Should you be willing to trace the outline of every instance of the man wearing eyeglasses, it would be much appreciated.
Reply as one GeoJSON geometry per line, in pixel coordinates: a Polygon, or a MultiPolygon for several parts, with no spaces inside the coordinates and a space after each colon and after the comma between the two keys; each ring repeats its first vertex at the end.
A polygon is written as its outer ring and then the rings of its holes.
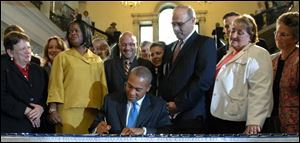
{"type": "Polygon", "coordinates": [[[172,21],[173,30],[178,40],[172,43],[166,47],[165,55],[163,63],[162,78],[160,79],[159,94],[163,99],[167,101],[167,108],[170,113],[170,117],[173,123],[173,132],[186,134],[203,133],[204,127],[204,121],[206,117],[205,103],[206,93],[213,82],[213,76],[215,72],[216,64],[216,48],[213,39],[205,36],[200,35],[195,31],[194,26],[196,20],[194,11],[190,6],[180,5],[174,9],[172,21]]]}
{"type": "MultiPolygon", "coordinates": [[[[151,62],[146,60],[137,58],[137,53],[136,55],[137,47],[137,42],[136,37],[133,33],[129,32],[125,32],[120,36],[118,45],[120,53],[120,56],[115,57],[108,59],[104,62],[105,67],[105,71],[108,89],[108,92],[111,93],[116,92],[120,92],[124,90],[124,84],[127,79],[129,71],[134,67],[139,66],[144,66],[148,68],[152,73],[154,73],[154,69],[152,66],[151,62]]],[[[154,89],[152,90],[151,88],[151,91],[155,91],[154,89]]]]}

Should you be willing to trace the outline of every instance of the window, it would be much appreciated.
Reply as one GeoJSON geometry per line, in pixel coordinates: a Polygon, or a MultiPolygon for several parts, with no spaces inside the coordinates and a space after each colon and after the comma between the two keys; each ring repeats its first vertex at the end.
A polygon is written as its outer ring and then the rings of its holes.
{"type": "Polygon", "coordinates": [[[169,44],[177,39],[173,31],[171,23],[172,22],[172,18],[173,8],[167,8],[163,10],[162,10],[160,14],[159,15],[159,41],[163,41],[167,44],[169,44]]]}
{"type": "Polygon", "coordinates": [[[140,25],[140,43],[144,41],[148,41],[153,42],[153,26],[151,25],[140,25]]]}

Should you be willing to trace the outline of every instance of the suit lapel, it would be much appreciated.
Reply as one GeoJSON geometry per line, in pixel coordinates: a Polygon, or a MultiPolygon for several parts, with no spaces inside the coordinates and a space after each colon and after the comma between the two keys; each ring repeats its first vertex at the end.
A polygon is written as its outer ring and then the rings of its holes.
{"type": "MultiPolygon", "coordinates": [[[[13,72],[14,72],[23,80],[27,82],[28,84],[28,81],[21,72],[16,65],[15,66],[13,62],[12,64],[8,65],[11,67],[9,68],[13,70],[13,72]]],[[[27,72],[30,73],[30,70],[27,72]]],[[[29,78],[30,80],[30,76],[29,74],[29,78]]]]}
{"type": "Polygon", "coordinates": [[[238,53],[237,52],[237,56],[236,54],[230,61],[229,60],[227,64],[229,64],[233,62],[239,60],[237,59],[241,59],[239,58],[245,54],[245,52],[254,44],[249,44],[244,48],[238,53]]]}
{"type": "Polygon", "coordinates": [[[135,67],[139,65],[138,61],[139,60],[135,57],[132,62],[130,68],[130,70],[135,67]]]}
{"type": "Polygon", "coordinates": [[[141,109],[140,109],[136,124],[136,127],[140,127],[142,125],[143,121],[147,121],[147,119],[151,114],[151,103],[149,97],[146,95],[142,103],[141,109]]]}
{"type": "MultiPolygon", "coordinates": [[[[180,60],[181,62],[181,60],[186,54],[192,45],[193,42],[197,35],[197,34],[195,31],[184,44],[176,59],[175,60],[174,64],[172,64],[171,68],[168,75],[170,75],[173,71],[177,65],[180,60]]],[[[170,62],[172,63],[172,56],[171,57],[169,61],[170,62]]],[[[177,42],[175,42],[173,46],[174,47],[175,47],[175,46],[177,42]]],[[[172,53],[171,55],[173,55],[173,52],[172,53]]],[[[196,47],[199,48],[201,47],[196,47]]],[[[174,51],[174,50],[171,50],[173,51],[174,51]]],[[[173,49],[175,48],[172,48],[173,49]]]]}
{"type": "Polygon", "coordinates": [[[119,59],[116,59],[116,63],[115,67],[116,69],[123,78],[124,79],[126,79],[125,71],[122,59],[121,58],[117,58],[119,59]]]}
{"type": "MultiPolygon", "coordinates": [[[[17,76],[18,76],[23,80],[27,83],[25,84],[32,85],[32,80],[34,76],[32,73],[31,69],[30,71],[31,67],[29,67],[29,71],[28,72],[29,76],[29,80],[27,80],[21,72],[16,65],[15,66],[13,62],[12,64],[9,64],[10,68],[13,72],[17,74],[17,76]]],[[[28,90],[26,89],[28,88],[24,88],[25,92],[29,95],[32,95],[32,91],[28,90]]],[[[29,66],[31,66],[30,64],[29,66]]]]}

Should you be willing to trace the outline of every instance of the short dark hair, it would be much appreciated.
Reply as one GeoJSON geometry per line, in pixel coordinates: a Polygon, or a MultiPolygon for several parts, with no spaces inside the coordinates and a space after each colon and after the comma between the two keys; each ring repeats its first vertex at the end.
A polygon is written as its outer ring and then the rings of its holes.
{"type": "Polygon", "coordinates": [[[83,45],[87,48],[93,47],[92,46],[92,34],[91,29],[87,23],[81,20],[77,20],[79,19],[72,21],[69,25],[67,31],[67,35],[66,35],[68,42],[70,46],[70,48],[73,48],[73,46],[69,39],[70,29],[69,29],[72,24],[78,24],[82,33],[83,37],[83,42],[79,45],[83,45]]]}
{"type": "Polygon", "coordinates": [[[153,43],[152,43],[149,49],[150,49],[157,46],[163,48],[164,50],[165,46],[163,43],[159,42],[155,42],[153,43]]]}
{"type": "Polygon", "coordinates": [[[240,14],[236,12],[230,12],[226,13],[223,17],[223,20],[229,17],[234,16],[240,16],[240,14]]]}
{"type": "Polygon", "coordinates": [[[152,79],[152,75],[151,71],[147,68],[143,66],[138,66],[136,67],[135,67],[130,71],[129,76],[132,75],[134,75],[141,78],[144,78],[147,84],[151,84],[152,79]]]}
{"type": "Polygon", "coordinates": [[[24,33],[16,31],[11,31],[13,32],[10,32],[6,35],[5,36],[3,41],[3,45],[4,45],[6,52],[8,49],[13,50],[13,45],[14,45],[20,42],[20,40],[24,40],[30,42],[30,40],[29,36],[28,36],[24,33]]]}

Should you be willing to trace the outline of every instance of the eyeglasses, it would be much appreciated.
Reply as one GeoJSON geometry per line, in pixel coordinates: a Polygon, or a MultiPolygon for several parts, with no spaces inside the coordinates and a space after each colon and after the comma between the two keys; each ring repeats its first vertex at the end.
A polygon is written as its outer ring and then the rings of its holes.
{"type": "Polygon", "coordinates": [[[278,31],[274,31],[274,35],[277,36],[284,38],[288,38],[289,37],[293,35],[291,34],[290,34],[282,32],[278,33],[278,31]]]}
{"type": "Polygon", "coordinates": [[[135,43],[121,43],[120,45],[123,47],[127,47],[128,46],[132,47],[136,45],[135,43]]]}
{"type": "Polygon", "coordinates": [[[193,18],[194,17],[191,17],[184,22],[173,22],[171,23],[173,27],[177,26],[180,27],[184,26],[184,24],[185,24],[193,18]]]}

